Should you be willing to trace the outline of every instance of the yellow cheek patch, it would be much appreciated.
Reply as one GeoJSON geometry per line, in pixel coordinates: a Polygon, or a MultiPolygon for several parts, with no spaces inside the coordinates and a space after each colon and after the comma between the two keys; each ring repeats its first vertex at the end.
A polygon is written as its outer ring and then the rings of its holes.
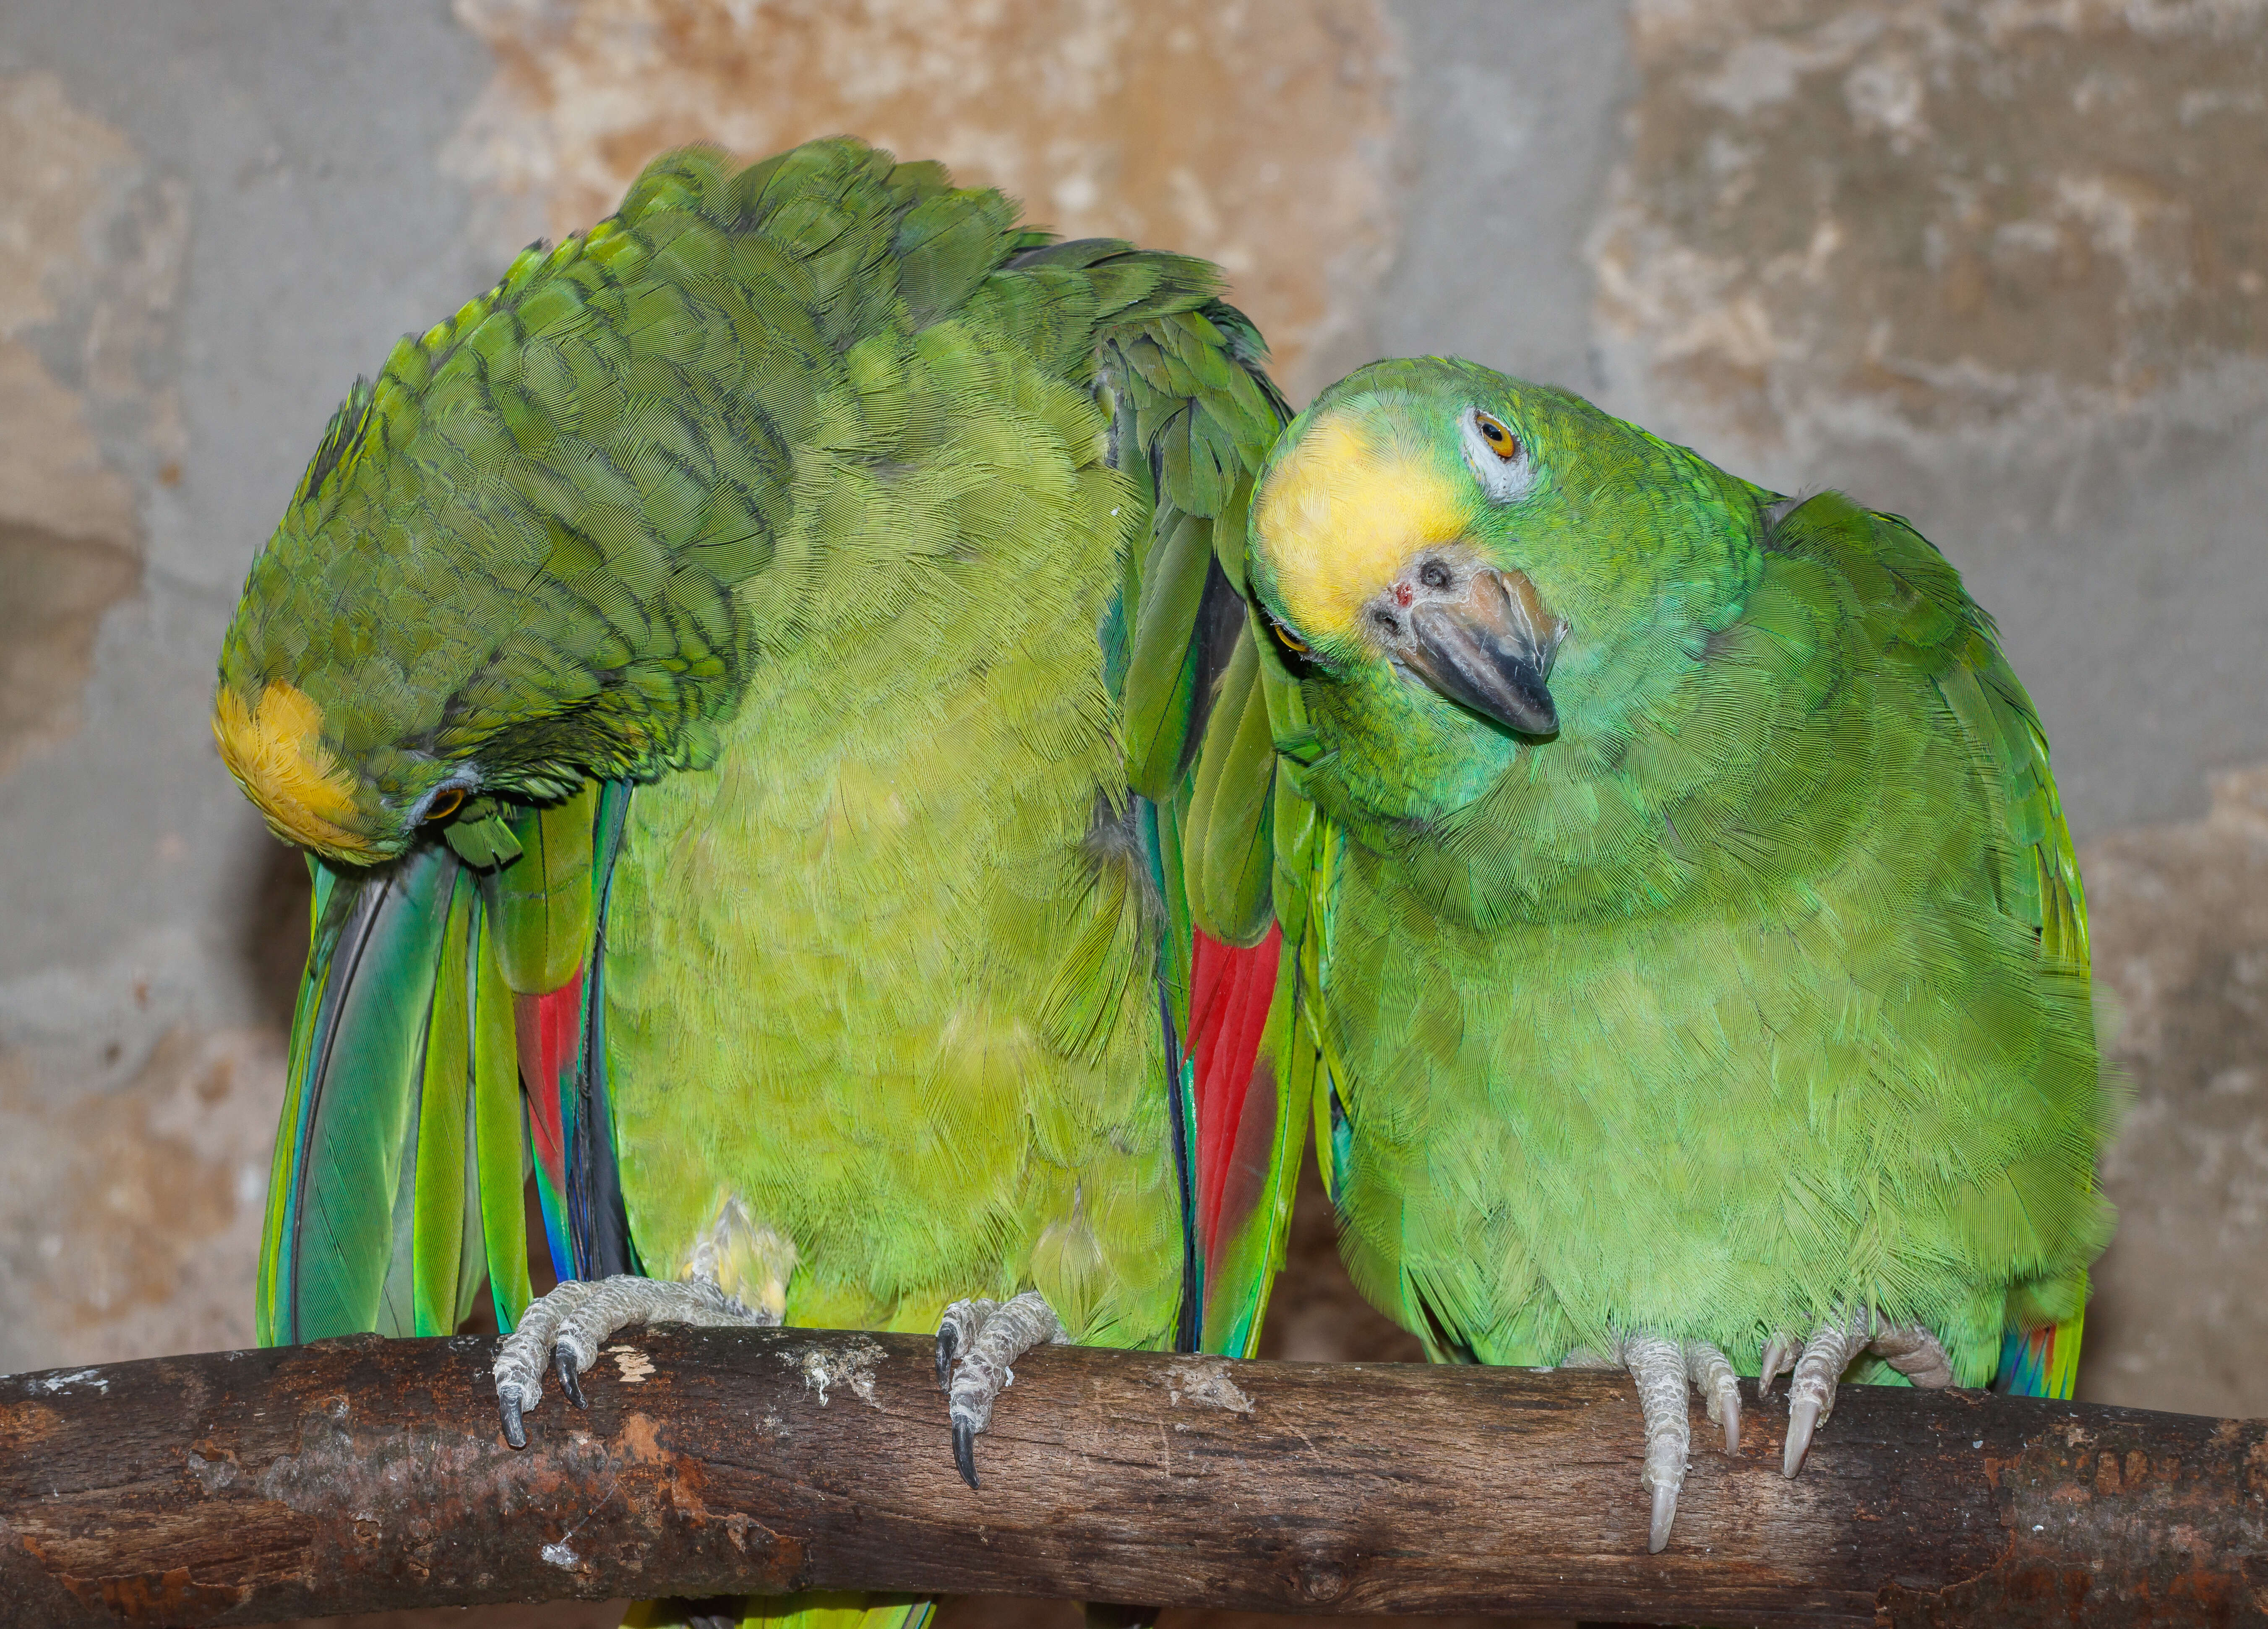
{"type": "Polygon", "coordinates": [[[1381,446],[1361,422],[1342,415],[1310,426],[1296,449],[1272,471],[1255,513],[1255,535],[1272,568],[1285,610],[1300,632],[1311,637],[1341,635],[1351,628],[1361,608],[1419,548],[1462,538],[1469,527],[1469,494],[1432,466],[1394,446],[1381,446]]]}
{"type": "Polygon", "coordinates": [[[266,686],[255,708],[249,710],[233,687],[223,686],[217,701],[212,727],[225,764],[273,828],[291,840],[342,858],[376,857],[367,837],[342,823],[355,811],[355,781],[320,740],[320,708],[287,681],[266,686]]]}

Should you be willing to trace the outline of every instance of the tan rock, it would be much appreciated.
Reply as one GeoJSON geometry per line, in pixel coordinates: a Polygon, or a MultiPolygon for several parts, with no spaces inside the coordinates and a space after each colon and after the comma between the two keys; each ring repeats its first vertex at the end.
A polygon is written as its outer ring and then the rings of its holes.
{"type": "Polygon", "coordinates": [[[1715,5],[1645,0],[1635,8],[1631,42],[1639,74],[1626,152],[1592,246],[1601,324],[1619,362],[1666,410],[1773,445],[1800,420],[1865,406],[1915,430],[1956,430],[2038,407],[2126,405],[2189,371],[2268,354],[2268,213],[2259,209],[2257,175],[2268,170],[2268,4],[2128,6],[2102,0],[1955,6],[1920,0],[1734,0],[1715,5]]]}
{"type": "Polygon", "coordinates": [[[77,705],[102,611],[136,586],[141,529],[133,483],[117,459],[122,444],[152,472],[177,467],[181,443],[177,403],[161,367],[187,243],[185,191],[178,181],[152,177],[123,133],[70,106],[55,76],[40,71],[0,79],[0,776],[34,748],[66,738],[78,724],[77,705]]]}
{"type": "MultiPolygon", "coordinates": [[[[66,738],[78,725],[80,694],[91,671],[93,640],[102,612],[133,588],[138,574],[136,558],[125,549],[99,538],[65,538],[43,529],[0,520],[0,776],[28,752],[66,738]]],[[[0,370],[5,370],[5,351],[0,349],[0,370]]]]}
{"type": "Polygon", "coordinates": [[[2090,844],[2083,856],[2098,989],[2110,994],[2104,1023],[2117,1032],[2110,1052],[2131,1079],[2134,1104],[2103,1166],[2106,1190],[2119,1207],[2119,1231],[2097,1269],[2082,1351],[2080,1394],[2089,1399],[2194,1413],[2257,1416],[2268,1408],[2268,766],[2213,777],[2212,810],[2203,820],[2136,828],[2090,844]]]}
{"type": "Polygon", "coordinates": [[[131,1080],[114,1091],[85,1091],[33,1084],[29,1070],[0,1057],[0,1302],[13,1310],[0,1331],[0,1371],[120,1361],[162,1352],[206,1351],[252,1345],[253,1290],[275,1117],[283,1090],[282,1038],[268,1031],[195,1032],[184,1029],[169,1032],[131,1080]]]}

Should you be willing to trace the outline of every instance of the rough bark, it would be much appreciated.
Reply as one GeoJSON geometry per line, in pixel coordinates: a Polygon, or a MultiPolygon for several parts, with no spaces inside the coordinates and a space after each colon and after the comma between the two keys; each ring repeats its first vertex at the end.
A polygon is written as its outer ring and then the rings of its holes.
{"type": "Polygon", "coordinates": [[[1655,1623],[2225,1624],[2268,1618],[2268,1425],[1988,1396],[1847,1387],[1798,1479],[1778,1473],[1785,1406],[1747,1399],[1744,1457],[1727,1461],[1696,1408],[1693,1459],[1668,1551],[1648,1556],[1639,1408],[1628,1379],[1598,1372],[1261,1363],[1053,1347],[1027,1358],[978,1448],[982,1493],[955,1476],[928,1340],[828,1332],[651,1330],[617,1339],[586,1378],[587,1413],[548,1390],[519,1453],[498,1433],[486,1339],[350,1340],[0,1378],[0,1625],[233,1624],[431,1603],[866,1587],[941,1593],[976,1591],[1301,1612],[1497,1611],[1655,1623]]]}

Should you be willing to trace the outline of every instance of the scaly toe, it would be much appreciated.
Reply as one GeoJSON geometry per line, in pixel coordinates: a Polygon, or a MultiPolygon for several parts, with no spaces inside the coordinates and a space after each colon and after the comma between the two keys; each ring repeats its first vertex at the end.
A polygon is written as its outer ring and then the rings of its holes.
{"type": "Polygon", "coordinates": [[[1938,1389],[1951,1386],[1954,1377],[1951,1356],[1933,1332],[1919,1324],[1882,1324],[1877,1327],[1867,1351],[1881,1358],[1918,1388],[1938,1389]]]}
{"type": "Polygon", "coordinates": [[[565,1280],[526,1307],[515,1330],[500,1341],[491,1371],[506,1439],[515,1449],[526,1447],[525,1414],[537,1407],[541,1397],[541,1376],[554,1343],[555,1334],[570,1313],[589,1295],[592,1286],[582,1280],[565,1280]]]}
{"type": "Polygon", "coordinates": [[[1800,1469],[1817,1426],[1831,1414],[1840,1376],[1868,1338],[1874,1323],[1870,1313],[1852,1319],[1821,1324],[1806,1342],[1790,1383],[1790,1424],[1783,1457],[1783,1474],[1792,1479],[1800,1469]]]}
{"type": "Polygon", "coordinates": [[[978,1486],[974,1462],[974,1437],[989,1427],[995,1399],[1012,1380],[1012,1364],[1033,1347],[1044,1342],[1062,1342],[1067,1338],[1056,1314],[1041,1294],[1027,1290],[1002,1304],[979,1300],[959,1302],[947,1308],[940,1324],[939,1353],[945,1354],[946,1332],[952,1330],[958,1364],[947,1384],[954,1462],[963,1479],[973,1489],[978,1486]]]}
{"type": "Polygon", "coordinates": [[[1640,1483],[1653,1493],[1648,1551],[1658,1553],[1668,1543],[1689,1456],[1690,1436],[1686,1395],[1688,1381],[1684,1350],[1678,1343],[1651,1335],[1631,1335],[1621,1341],[1621,1360],[1637,1383],[1648,1441],[1640,1483]]]}
{"type": "Polygon", "coordinates": [[[949,1391],[954,1362],[958,1357],[972,1351],[979,1333],[998,1309],[999,1302],[985,1298],[969,1298],[950,1303],[940,1316],[937,1339],[937,1381],[940,1391],[949,1391]]]}
{"type": "Polygon", "coordinates": [[[1726,1456],[1738,1457],[1741,1429],[1741,1405],[1737,1376],[1722,1351],[1707,1341],[1691,1340],[1683,1346],[1688,1378],[1704,1398],[1708,1417],[1722,1427],[1726,1456]]]}

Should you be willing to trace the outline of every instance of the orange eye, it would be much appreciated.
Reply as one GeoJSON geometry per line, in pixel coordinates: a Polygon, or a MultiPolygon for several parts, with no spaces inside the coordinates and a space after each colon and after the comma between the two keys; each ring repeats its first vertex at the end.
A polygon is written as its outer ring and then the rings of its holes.
{"type": "Polygon", "coordinates": [[[443,790],[429,807],[425,818],[427,824],[443,820],[456,812],[465,801],[466,794],[464,789],[457,786],[443,790]]]}
{"type": "Polygon", "coordinates": [[[1518,439],[1501,421],[1487,414],[1476,412],[1475,425],[1483,438],[1499,459],[1508,462],[1518,457],[1521,450],[1518,439]]]}
{"type": "Polygon", "coordinates": [[[1281,623],[1273,621],[1271,617],[1270,622],[1277,638],[1288,649],[1304,655],[1309,653],[1310,647],[1300,640],[1281,623]]]}

